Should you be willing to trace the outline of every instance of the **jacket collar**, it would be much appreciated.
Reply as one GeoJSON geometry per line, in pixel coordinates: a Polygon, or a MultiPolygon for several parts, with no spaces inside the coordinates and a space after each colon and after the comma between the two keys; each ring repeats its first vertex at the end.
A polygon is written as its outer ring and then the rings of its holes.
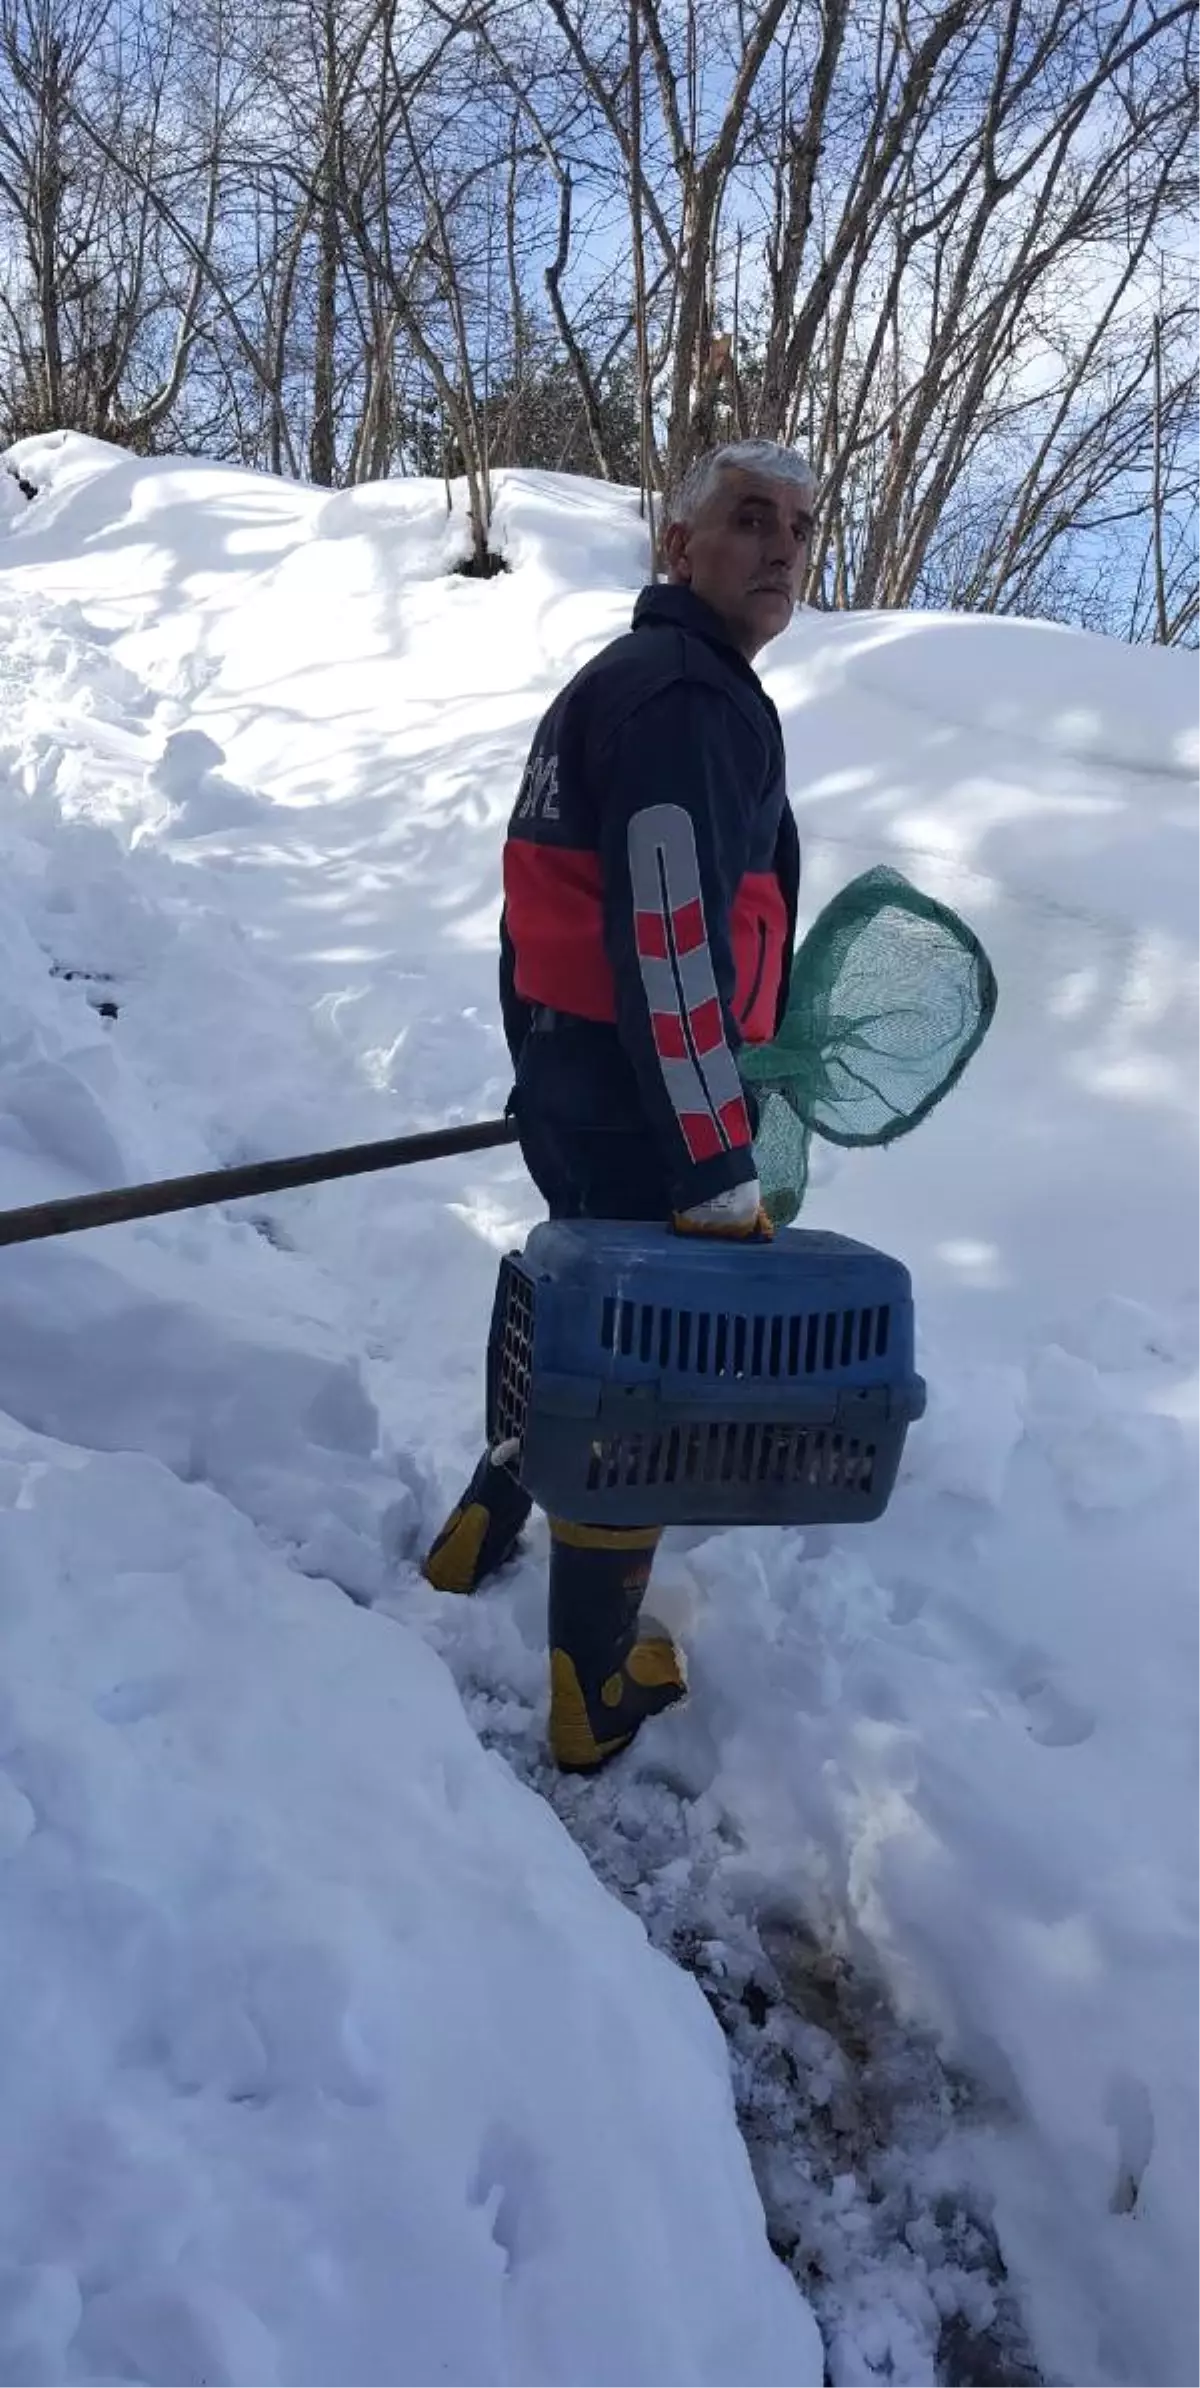
{"type": "Polygon", "coordinates": [[[673,626],[703,639],[720,653],[723,659],[746,678],[764,703],[771,704],[756,671],[732,641],[724,624],[716,611],[685,585],[654,583],[643,588],[636,602],[632,622],[634,631],[659,625],[673,626]]]}

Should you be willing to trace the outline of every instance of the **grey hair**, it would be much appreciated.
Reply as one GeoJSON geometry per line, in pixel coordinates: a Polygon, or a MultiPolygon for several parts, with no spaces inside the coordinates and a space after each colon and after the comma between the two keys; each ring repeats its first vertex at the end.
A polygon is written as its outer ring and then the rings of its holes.
{"type": "Polygon", "coordinates": [[[815,475],[803,454],[773,441],[760,439],[733,443],[704,454],[694,462],[665,501],[662,522],[663,530],[678,522],[689,526],[713,492],[721,473],[731,468],[755,472],[802,487],[810,502],[815,498],[815,475]]]}

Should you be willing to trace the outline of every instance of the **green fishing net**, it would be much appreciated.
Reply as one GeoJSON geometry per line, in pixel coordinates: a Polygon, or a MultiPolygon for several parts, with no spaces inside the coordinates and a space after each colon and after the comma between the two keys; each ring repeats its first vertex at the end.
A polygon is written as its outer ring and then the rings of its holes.
{"type": "Polygon", "coordinates": [[[741,1049],[738,1066],[758,1097],[761,1118],[755,1148],[765,1206],[777,1225],[794,1220],[805,1195],[811,1134],[843,1146],[886,1144],[914,1128],[955,1084],[987,1033],[998,997],[995,976],[980,941],[953,911],[919,892],[898,872],[878,866],[850,882],[818,916],[795,952],[787,1013],[773,1043],[741,1049]]]}

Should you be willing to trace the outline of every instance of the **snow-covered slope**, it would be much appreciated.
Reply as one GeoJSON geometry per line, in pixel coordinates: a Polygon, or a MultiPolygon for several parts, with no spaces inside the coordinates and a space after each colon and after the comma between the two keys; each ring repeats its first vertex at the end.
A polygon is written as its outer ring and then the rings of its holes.
{"type": "MultiPolygon", "coordinates": [[[[972,918],[1001,978],[998,1025],[954,1100],[890,1154],[819,1159],[808,1215],[899,1251],[914,1270],[931,1404],[888,1519],[865,1533],[674,1537],[655,1599],[689,1643],[694,1696],[599,1785],[553,1786],[541,1768],[543,1546],[478,1603],[436,1601],[411,1558],[474,1453],[494,1259],[536,1213],[512,1153],[0,1253],[0,1596],[13,1658],[0,1705],[0,1837],[16,1928],[5,1941],[10,2263],[0,2293],[7,2378],[779,2380],[821,2376],[810,2318],[767,2248],[704,2002],[593,1882],[552,1812],[480,1748],[460,1708],[557,1810],[659,1942],[689,1956],[722,2014],[774,2233],[817,2302],[834,2380],[971,2378],[969,2345],[1009,2299],[1048,2378],[1163,2383],[1194,2380],[1194,1996],[1195,705],[1189,663],[1027,623],[805,615],[764,661],[784,722],[806,861],[805,916],[867,863],[887,858],[972,918]],[[887,2023],[846,2024],[862,1984],[885,1998],[887,2023]]],[[[644,550],[633,499],[593,483],[509,475],[497,515],[511,573],[481,585],[451,572],[464,538],[431,484],[327,495],[197,463],[141,463],[74,437],[22,443],[0,531],[0,1203],[495,1112],[508,1089],[493,964],[500,838],[536,714],[571,668],[626,621],[644,550]]]]}
{"type": "MultiPolygon", "coordinates": [[[[605,1892],[546,1805],[478,1742],[442,1662],[407,1628],[344,1598],[389,1584],[415,1530],[422,1447],[388,1452],[362,1363],[387,1330],[352,1317],[337,1269],[275,1247],[255,1225],[207,1214],[0,1254],[0,1860],[5,1872],[0,1968],[0,2377],[12,2382],[819,2382],[821,2345],[806,2305],[772,2253],[734,2113],[724,2041],[700,1994],[605,1892]]],[[[190,727],[163,743],[188,706],[158,697],[115,656],[109,626],[41,594],[24,576],[34,509],[8,548],[0,658],[0,1201],[348,1131],[389,1107],[366,1081],[356,1096],[336,1020],[313,1021],[306,991],[274,945],[227,913],[217,848],[192,847],[197,870],[138,829],[144,817],[273,836],[268,798],[205,772],[212,741],[190,727]]],[[[106,470],[56,540],[85,546],[88,504],[120,521],[125,495],[106,470]]],[[[354,940],[354,926],[310,918],[299,890],[300,949],[354,940]]],[[[136,549],[128,557],[135,607],[163,604],[136,549]]],[[[384,1210],[394,1298],[407,1236],[384,1210]]],[[[186,495],[202,542],[210,529],[203,473],[186,495]]],[[[186,687],[193,663],[184,647],[162,684],[186,687]]]]}

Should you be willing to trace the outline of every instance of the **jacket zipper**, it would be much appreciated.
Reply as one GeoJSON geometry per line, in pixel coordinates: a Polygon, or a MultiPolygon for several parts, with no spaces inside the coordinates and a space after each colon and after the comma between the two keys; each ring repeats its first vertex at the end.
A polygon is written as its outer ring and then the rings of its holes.
{"type": "Polygon", "coordinates": [[[741,1025],[745,1026],[753,1012],[760,992],[765,969],[767,949],[767,925],[760,917],[758,924],[759,947],[756,970],[749,995],[739,1015],[741,1025]]]}

